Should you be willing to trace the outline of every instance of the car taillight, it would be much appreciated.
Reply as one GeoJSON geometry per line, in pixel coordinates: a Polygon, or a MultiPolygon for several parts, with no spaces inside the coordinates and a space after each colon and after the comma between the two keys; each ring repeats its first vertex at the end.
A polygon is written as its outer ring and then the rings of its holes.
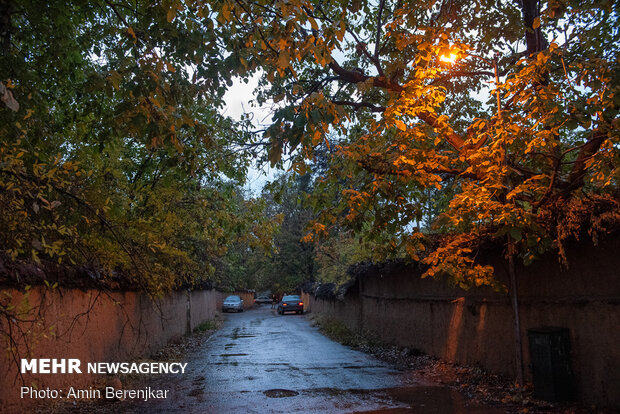
{"type": "Polygon", "coordinates": [[[287,306],[287,304],[285,303],[283,303],[282,306],[287,306]]]}
{"type": "Polygon", "coordinates": [[[303,306],[303,302],[299,302],[299,306],[303,306]]]}

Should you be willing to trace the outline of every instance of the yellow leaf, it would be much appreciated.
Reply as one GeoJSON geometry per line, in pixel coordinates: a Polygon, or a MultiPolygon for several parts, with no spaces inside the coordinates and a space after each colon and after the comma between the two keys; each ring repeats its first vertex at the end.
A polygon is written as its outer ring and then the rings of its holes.
{"type": "Polygon", "coordinates": [[[309,17],[309,21],[313,30],[318,30],[318,25],[315,19],[311,17],[309,17]]]}
{"type": "Polygon", "coordinates": [[[537,29],[539,28],[541,24],[540,19],[538,16],[536,19],[535,17],[532,27],[533,29],[537,29]]]}
{"type": "Polygon", "coordinates": [[[285,69],[290,66],[289,65],[290,59],[288,52],[284,51],[279,54],[279,55],[277,64],[279,68],[284,69],[285,69]]]}
{"type": "Polygon", "coordinates": [[[222,15],[226,21],[230,21],[230,17],[231,15],[230,10],[228,4],[224,4],[222,8],[222,15]]]}
{"type": "Polygon", "coordinates": [[[337,37],[339,41],[342,41],[346,32],[346,25],[344,21],[345,20],[341,20],[339,24],[339,29],[337,32],[337,37]]]}
{"type": "MultiPolygon", "coordinates": [[[[169,23],[175,18],[176,14],[176,8],[172,7],[170,7],[167,12],[167,14],[166,16],[169,23]]],[[[135,35],[134,36],[135,38],[135,35]]]]}
{"type": "Polygon", "coordinates": [[[151,102],[156,106],[159,108],[163,107],[162,106],[158,99],[155,96],[151,95],[150,98],[151,102]]]}
{"type": "Polygon", "coordinates": [[[407,128],[404,122],[400,120],[396,120],[394,121],[397,128],[403,131],[406,131],[407,128]]]}

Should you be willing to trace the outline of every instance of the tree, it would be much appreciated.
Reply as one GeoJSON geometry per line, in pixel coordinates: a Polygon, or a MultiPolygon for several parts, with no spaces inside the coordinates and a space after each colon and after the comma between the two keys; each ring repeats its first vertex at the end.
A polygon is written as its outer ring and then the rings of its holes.
{"type": "Polygon", "coordinates": [[[220,23],[237,25],[228,42],[250,70],[261,67],[265,77],[258,99],[272,99],[280,105],[266,134],[271,140],[271,160],[276,161],[282,152],[298,150],[301,157],[311,158],[313,149],[320,145],[330,146],[336,168],[329,171],[329,182],[343,189],[341,208],[324,210],[316,234],[331,226],[349,223],[371,238],[383,238],[384,244],[428,264],[427,276],[447,274],[461,286],[496,284],[492,268],[474,262],[475,251],[481,240],[495,240],[505,246],[507,257],[518,257],[527,263],[555,246],[563,256],[562,241],[584,225],[597,232],[618,221],[618,61],[618,5],[605,2],[506,2],[484,1],[475,5],[465,2],[360,2],[286,1],[271,3],[238,0],[216,3],[220,23]],[[430,189],[447,189],[453,196],[435,224],[435,229],[446,236],[432,242],[416,226],[421,220],[430,189]],[[572,217],[579,205],[583,214],[592,205],[598,206],[597,215],[582,214],[578,227],[572,217]],[[453,54],[458,62],[446,64],[442,56],[453,54]],[[343,139],[339,142],[328,141],[334,131],[343,139]]]}
{"type": "Polygon", "coordinates": [[[348,273],[350,266],[366,260],[370,255],[359,242],[351,231],[340,231],[321,242],[317,244],[316,251],[317,280],[322,283],[334,283],[338,285],[342,285],[349,281],[350,277],[348,273]]]}
{"type": "Polygon", "coordinates": [[[3,103],[0,112],[0,203],[3,213],[0,218],[1,260],[14,262],[33,261],[44,267],[51,264],[90,268],[100,279],[142,287],[156,296],[173,288],[203,282],[214,274],[214,264],[236,240],[253,238],[252,244],[266,241],[269,226],[261,224],[260,202],[239,199],[237,186],[242,183],[252,156],[253,137],[244,133],[244,125],[221,116],[218,110],[238,63],[220,47],[225,34],[215,31],[206,6],[197,9],[175,2],[78,1],[74,2],[10,0],[1,2],[0,43],[3,103]]]}
{"type": "Polygon", "coordinates": [[[237,231],[243,235],[229,245],[225,254],[215,260],[216,271],[213,280],[218,287],[233,291],[239,289],[253,289],[258,291],[271,288],[270,281],[271,272],[270,263],[277,248],[277,235],[280,230],[282,219],[281,215],[275,213],[269,199],[264,197],[252,197],[248,194],[237,193],[237,209],[236,214],[244,220],[239,220],[240,227],[237,231]],[[251,227],[247,227],[247,222],[253,223],[251,227]]]}
{"type": "Polygon", "coordinates": [[[267,274],[265,280],[269,282],[269,287],[275,292],[283,293],[297,290],[302,283],[308,281],[314,281],[316,273],[315,264],[315,249],[313,243],[309,243],[302,240],[309,222],[313,217],[312,211],[306,204],[307,197],[312,188],[312,177],[309,173],[292,179],[283,174],[263,189],[263,197],[269,203],[268,212],[273,217],[278,217],[281,223],[274,237],[274,251],[272,256],[268,259],[265,267],[267,274]]]}

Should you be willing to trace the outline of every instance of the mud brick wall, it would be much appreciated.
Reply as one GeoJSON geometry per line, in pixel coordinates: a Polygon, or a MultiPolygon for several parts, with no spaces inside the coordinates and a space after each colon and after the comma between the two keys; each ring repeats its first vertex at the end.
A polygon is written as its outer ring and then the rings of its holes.
{"type": "MultiPolygon", "coordinates": [[[[11,296],[14,303],[28,311],[22,319],[29,319],[40,313],[37,319],[44,322],[37,324],[25,322],[12,324],[20,355],[29,358],[76,358],[82,361],[82,374],[43,374],[18,376],[16,361],[8,360],[3,353],[0,357],[0,406],[2,412],[21,412],[32,400],[20,400],[19,392],[22,385],[35,385],[40,389],[66,389],[70,386],[86,388],[102,378],[86,372],[86,363],[91,362],[128,362],[135,358],[148,357],[170,341],[180,337],[207,320],[214,318],[222,293],[212,290],[173,292],[158,300],[152,300],[147,294],[136,292],[104,292],[99,290],[55,289],[36,287],[30,290],[26,300],[23,293],[15,290],[4,290],[1,294],[11,296]],[[32,330],[27,339],[17,335],[17,329],[32,330]]],[[[7,331],[7,320],[0,320],[2,331],[7,331]]],[[[6,338],[2,338],[4,351],[6,338]]]]}
{"type": "MultiPolygon", "coordinates": [[[[412,266],[399,265],[386,271],[377,266],[358,275],[357,284],[349,289],[343,299],[322,300],[310,295],[309,307],[312,312],[321,312],[335,317],[354,330],[369,330],[377,334],[386,342],[420,350],[428,354],[461,364],[481,366],[490,371],[511,376],[515,375],[513,312],[508,297],[487,289],[471,289],[467,291],[449,286],[445,281],[420,278],[421,271],[412,266]]],[[[557,257],[549,256],[527,267],[522,266],[517,269],[525,378],[531,381],[531,372],[527,330],[547,326],[568,328],[570,332],[572,365],[578,388],[577,399],[585,403],[620,408],[620,253],[620,237],[614,237],[601,241],[597,247],[588,242],[570,247],[566,253],[570,260],[568,269],[558,263],[557,257]]],[[[506,270],[499,256],[486,258],[494,264],[499,279],[507,281],[506,270]]]]}
{"type": "Polygon", "coordinates": [[[244,309],[248,309],[254,307],[254,293],[246,291],[237,291],[233,292],[218,292],[219,294],[217,300],[217,306],[218,310],[221,310],[223,302],[225,298],[231,295],[236,295],[240,297],[243,301],[244,309]]]}

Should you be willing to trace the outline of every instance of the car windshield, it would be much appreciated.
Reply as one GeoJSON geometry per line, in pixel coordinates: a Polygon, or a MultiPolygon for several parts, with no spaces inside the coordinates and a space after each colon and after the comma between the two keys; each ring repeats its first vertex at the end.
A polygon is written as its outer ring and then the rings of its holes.
{"type": "Polygon", "coordinates": [[[282,301],[299,301],[300,299],[300,297],[296,295],[291,295],[287,296],[284,296],[282,299],[282,301]]]}
{"type": "Polygon", "coordinates": [[[230,296],[225,299],[225,302],[236,302],[240,301],[240,297],[238,296],[230,296]]]}

